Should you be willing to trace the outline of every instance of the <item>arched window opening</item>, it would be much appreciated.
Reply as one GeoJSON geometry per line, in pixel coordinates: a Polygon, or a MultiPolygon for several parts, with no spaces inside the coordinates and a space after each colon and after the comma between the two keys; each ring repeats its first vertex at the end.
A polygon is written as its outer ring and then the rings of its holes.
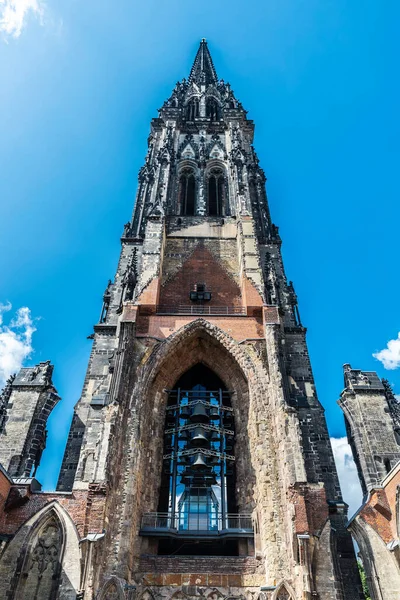
{"type": "Polygon", "coordinates": [[[208,214],[211,216],[223,216],[225,209],[225,178],[222,169],[216,168],[211,170],[208,181],[208,214]]]}
{"type": "Polygon", "coordinates": [[[199,113],[200,113],[199,109],[200,103],[198,98],[192,98],[194,99],[190,100],[186,106],[186,119],[190,121],[194,121],[195,118],[199,117],[199,113]]]}
{"type": "Polygon", "coordinates": [[[390,459],[386,458],[384,460],[384,464],[386,472],[387,473],[389,473],[391,470],[391,463],[390,459]]]}
{"type": "Polygon", "coordinates": [[[33,600],[50,600],[56,597],[60,582],[61,568],[62,531],[58,520],[55,516],[51,516],[43,524],[37,532],[27,554],[22,570],[16,597],[29,597],[33,600]]]}
{"type": "Polygon", "coordinates": [[[178,196],[179,200],[180,212],[183,215],[195,215],[195,209],[196,185],[194,173],[193,169],[189,168],[184,168],[181,173],[179,180],[179,189],[178,196]]]}
{"type": "Polygon", "coordinates": [[[251,515],[238,515],[235,491],[236,476],[234,451],[235,435],[234,415],[231,403],[231,393],[215,373],[204,365],[199,363],[186,372],[176,384],[174,390],[169,390],[164,433],[164,444],[163,465],[156,528],[173,531],[174,535],[161,537],[158,544],[158,554],[238,555],[238,537],[253,537],[251,515]]]}
{"type": "Polygon", "coordinates": [[[291,597],[289,593],[284,585],[282,585],[279,589],[277,594],[276,596],[276,600],[291,600],[291,597]]]}
{"type": "Polygon", "coordinates": [[[220,119],[220,108],[218,102],[213,98],[208,98],[206,104],[206,116],[212,121],[216,121],[220,119]]]}

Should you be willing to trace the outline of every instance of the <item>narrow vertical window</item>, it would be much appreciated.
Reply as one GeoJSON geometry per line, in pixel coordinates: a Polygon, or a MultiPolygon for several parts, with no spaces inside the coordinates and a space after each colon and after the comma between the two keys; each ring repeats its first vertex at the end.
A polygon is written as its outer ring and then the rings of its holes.
{"type": "Polygon", "coordinates": [[[224,206],[225,202],[224,177],[223,171],[220,169],[213,169],[210,173],[208,181],[208,212],[210,216],[223,216],[225,208],[224,206]]]}
{"type": "Polygon", "coordinates": [[[192,121],[196,118],[199,117],[199,99],[197,98],[193,98],[195,99],[190,100],[186,106],[186,116],[187,120],[192,121]]]}
{"type": "Polygon", "coordinates": [[[194,173],[191,168],[186,168],[181,171],[179,182],[179,191],[178,193],[180,210],[180,214],[189,216],[193,216],[195,213],[195,208],[196,186],[194,173]]]}
{"type": "Polygon", "coordinates": [[[17,589],[15,598],[29,598],[32,600],[49,600],[58,597],[58,592],[61,576],[62,529],[56,516],[51,515],[44,523],[35,534],[33,542],[28,548],[17,589]]]}
{"type": "Polygon", "coordinates": [[[211,98],[207,100],[206,107],[206,115],[211,121],[215,121],[219,120],[220,115],[219,114],[219,107],[218,102],[213,98],[211,98]]]}

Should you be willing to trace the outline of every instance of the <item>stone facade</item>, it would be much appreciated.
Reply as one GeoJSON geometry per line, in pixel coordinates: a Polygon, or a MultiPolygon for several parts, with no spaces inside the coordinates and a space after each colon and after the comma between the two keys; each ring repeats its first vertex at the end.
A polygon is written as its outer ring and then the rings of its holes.
{"type": "Polygon", "coordinates": [[[32,368],[23,368],[16,376],[10,378],[0,398],[0,403],[2,412],[0,426],[0,462],[13,477],[30,477],[35,472],[46,444],[46,423],[51,411],[59,400],[51,379],[53,367],[48,360],[32,368]]]}
{"type": "Polygon", "coordinates": [[[368,585],[372,600],[397,600],[400,596],[400,427],[400,405],[386,380],[381,380],[376,373],[353,369],[347,363],[344,367],[345,387],[338,402],[344,413],[349,442],[352,449],[364,495],[363,504],[350,521],[349,528],[359,546],[368,585]]]}
{"type": "MultiPolygon", "coordinates": [[[[109,282],[104,294],[100,321],[94,328],[92,349],[81,398],[76,406],[56,492],[41,493],[34,479],[16,480],[4,473],[0,491],[4,507],[0,522],[3,545],[0,567],[3,582],[0,597],[16,599],[28,594],[34,598],[137,599],[245,598],[249,600],[358,600],[363,598],[351,538],[346,529],[347,507],[342,498],[322,406],[318,400],[293,284],[285,278],[278,228],[271,222],[265,189],[265,177],[252,144],[254,127],[228,84],[218,80],[206,42],[202,40],[189,79],[178,83],[152,123],[147,156],[140,173],[134,213],[122,232],[121,253],[114,281],[109,282]],[[211,503],[205,512],[202,498],[211,503]]],[[[49,391],[28,389],[29,411],[44,410],[41,426],[50,407],[39,396],[49,391]]],[[[11,437],[4,446],[7,469],[14,455],[26,456],[11,437]]],[[[20,438],[31,440],[31,427],[26,416],[20,438]]],[[[8,407],[6,428],[21,416],[8,407]]],[[[34,474],[22,465],[12,476],[34,474]]]]}

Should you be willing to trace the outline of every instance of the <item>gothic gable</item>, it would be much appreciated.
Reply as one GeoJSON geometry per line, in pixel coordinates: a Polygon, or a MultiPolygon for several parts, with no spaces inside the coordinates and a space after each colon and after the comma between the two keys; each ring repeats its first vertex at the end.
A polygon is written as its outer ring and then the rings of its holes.
{"type": "Polygon", "coordinates": [[[121,581],[117,577],[113,576],[107,580],[103,587],[103,588],[98,597],[98,600],[126,600],[126,598],[121,581]]]}

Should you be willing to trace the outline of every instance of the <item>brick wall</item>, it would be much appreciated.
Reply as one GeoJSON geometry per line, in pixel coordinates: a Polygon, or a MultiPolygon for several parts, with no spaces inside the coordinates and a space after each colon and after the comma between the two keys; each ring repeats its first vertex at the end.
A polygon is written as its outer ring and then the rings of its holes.
{"type": "MultiPolygon", "coordinates": [[[[198,319],[198,316],[170,315],[151,315],[153,316],[140,315],[137,319],[137,327],[136,332],[138,337],[145,336],[152,336],[163,339],[167,338],[182,327],[198,319]]],[[[261,317],[240,317],[229,316],[225,317],[208,317],[207,320],[211,323],[227,333],[238,342],[247,338],[258,338],[262,339],[264,337],[263,326],[261,317]]]]}
{"type": "Polygon", "coordinates": [[[208,305],[213,306],[242,306],[242,295],[239,283],[239,266],[237,262],[236,240],[222,240],[168,239],[166,245],[163,267],[163,278],[160,292],[159,305],[169,305],[190,304],[189,297],[189,291],[194,289],[195,283],[205,283],[212,293],[212,298],[208,305]]]}
{"type": "Polygon", "coordinates": [[[87,491],[76,491],[70,494],[50,493],[32,493],[27,486],[11,486],[13,503],[7,502],[5,511],[0,514],[0,534],[13,535],[27,520],[52,501],[56,500],[70,515],[77,528],[79,534],[82,538],[89,533],[101,533],[104,528],[104,516],[105,496],[103,490],[91,489],[87,491]]]}

